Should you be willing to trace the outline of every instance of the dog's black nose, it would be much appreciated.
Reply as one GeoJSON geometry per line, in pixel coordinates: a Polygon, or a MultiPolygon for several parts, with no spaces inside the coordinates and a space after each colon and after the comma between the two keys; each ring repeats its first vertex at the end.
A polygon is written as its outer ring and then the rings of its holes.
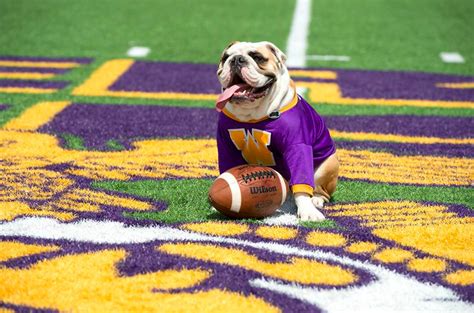
{"type": "Polygon", "coordinates": [[[234,57],[232,61],[233,63],[233,65],[238,66],[244,65],[246,62],[246,60],[244,56],[242,55],[238,55],[234,57]]]}

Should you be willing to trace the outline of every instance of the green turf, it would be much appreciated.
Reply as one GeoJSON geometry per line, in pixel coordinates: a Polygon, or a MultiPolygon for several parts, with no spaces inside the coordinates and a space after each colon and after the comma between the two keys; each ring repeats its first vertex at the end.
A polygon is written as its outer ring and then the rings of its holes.
{"type": "Polygon", "coordinates": [[[106,145],[109,150],[116,151],[120,151],[125,150],[125,147],[119,142],[117,140],[111,139],[106,142],[106,145]]]}
{"type": "Polygon", "coordinates": [[[432,202],[450,204],[461,204],[471,209],[474,209],[474,189],[467,187],[416,186],[391,184],[371,183],[356,181],[342,181],[338,183],[338,188],[332,199],[336,202],[363,202],[389,200],[405,200],[427,202],[432,202]]]}
{"type": "Polygon", "coordinates": [[[216,0],[191,1],[183,0],[142,0],[138,1],[122,0],[88,0],[74,1],[52,0],[33,1],[29,0],[1,0],[0,5],[1,22],[3,26],[0,38],[0,54],[44,56],[80,56],[108,58],[117,58],[124,57],[127,50],[132,46],[144,46],[152,48],[147,58],[165,61],[184,61],[213,63],[217,61],[222,50],[231,40],[244,40],[249,41],[270,40],[283,47],[292,21],[293,1],[277,0],[240,0],[236,2],[216,0]]]}
{"type": "MultiPolygon", "coordinates": [[[[135,181],[131,182],[111,181],[93,182],[92,187],[100,189],[114,191],[158,201],[163,201],[168,204],[168,208],[162,212],[128,212],[123,215],[131,218],[140,219],[155,220],[169,223],[182,222],[191,222],[211,220],[229,220],[224,216],[211,209],[207,199],[207,195],[212,179],[184,179],[182,180],[164,180],[160,181],[148,180],[135,181]]],[[[352,202],[364,202],[388,200],[407,200],[423,202],[432,202],[448,204],[462,204],[473,210],[474,208],[472,201],[474,197],[474,192],[473,188],[451,187],[427,187],[373,183],[368,183],[357,181],[341,181],[332,201],[337,203],[352,202]]],[[[314,228],[331,228],[338,227],[332,219],[321,222],[303,222],[303,226],[314,228]]],[[[243,220],[249,222],[259,222],[255,220],[243,220]]]]}
{"type": "MultiPolygon", "coordinates": [[[[146,59],[170,61],[215,63],[224,46],[231,40],[270,40],[285,50],[294,6],[292,1],[278,0],[243,0],[238,3],[215,0],[192,1],[178,0],[144,0],[140,1],[118,0],[91,0],[73,1],[51,0],[38,1],[20,0],[2,0],[0,5],[2,32],[0,39],[0,55],[67,56],[84,56],[106,59],[124,57],[127,50],[134,45],[151,47],[151,52],[146,59]]],[[[351,57],[351,62],[323,62],[309,61],[309,65],[373,69],[410,70],[473,74],[474,41],[470,40],[472,29],[471,19],[474,14],[474,2],[469,0],[406,0],[390,1],[368,0],[313,0],[308,54],[324,54],[347,55],[351,57]],[[467,59],[466,64],[443,64],[438,56],[441,51],[458,51],[467,59]]]]}
{"type": "Polygon", "coordinates": [[[210,218],[215,219],[220,219],[224,218],[221,214],[210,209],[207,199],[207,192],[213,180],[208,179],[188,179],[184,180],[164,180],[160,181],[146,180],[130,182],[112,181],[93,182],[92,187],[121,192],[138,196],[156,201],[165,201],[168,205],[168,209],[163,212],[137,212],[129,213],[128,216],[143,219],[149,219],[158,220],[166,222],[173,222],[204,221],[210,218]]]}
{"type": "Polygon", "coordinates": [[[103,104],[110,105],[108,104],[127,105],[150,105],[167,106],[188,107],[192,107],[215,108],[215,101],[201,100],[165,99],[167,100],[147,99],[128,98],[116,97],[81,97],[76,96],[72,98],[75,103],[95,104],[99,105],[103,104]]]}
{"type": "Polygon", "coordinates": [[[65,148],[75,150],[86,150],[86,148],[84,144],[84,139],[80,137],[71,134],[63,133],[58,135],[60,136],[59,137],[63,139],[65,143],[65,148]]]}
{"type": "Polygon", "coordinates": [[[344,55],[352,57],[349,62],[332,62],[308,61],[309,66],[419,71],[474,74],[474,41],[472,37],[474,9],[474,0],[399,0],[395,1],[367,0],[314,0],[312,8],[312,16],[308,55],[344,55]],[[438,53],[457,51],[466,59],[466,64],[446,64],[441,61],[438,53]]]}
{"type": "Polygon", "coordinates": [[[474,110],[470,109],[454,108],[426,107],[404,106],[388,106],[384,105],[380,106],[376,105],[357,105],[355,106],[345,105],[327,104],[319,103],[312,103],[314,108],[323,116],[336,115],[411,115],[430,116],[434,115],[441,116],[474,116],[474,110]]]}
{"type": "MultiPolygon", "coordinates": [[[[182,180],[165,180],[159,181],[149,180],[145,180],[130,182],[108,181],[95,182],[91,185],[95,188],[119,192],[150,199],[157,201],[163,201],[168,204],[168,208],[162,212],[127,212],[123,214],[129,218],[155,220],[169,223],[184,222],[192,222],[212,220],[231,220],[220,213],[212,209],[207,199],[208,190],[212,183],[212,179],[184,179],[182,180]]],[[[301,224],[305,226],[313,228],[333,228],[337,226],[333,220],[328,220],[321,222],[306,222],[301,224]]],[[[240,221],[252,223],[261,223],[261,221],[249,219],[240,221]]]]}

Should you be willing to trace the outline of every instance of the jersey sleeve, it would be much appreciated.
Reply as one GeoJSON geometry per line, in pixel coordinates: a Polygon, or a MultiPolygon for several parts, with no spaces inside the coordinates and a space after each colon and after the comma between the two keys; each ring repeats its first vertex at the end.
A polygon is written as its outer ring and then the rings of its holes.
{"type": "Polygon", "coordinates": [[[289,183],[293,193],[302,192],[313,196],[314,184],[313,154],[313,150],[311,146],[303,143],[289,145],[283,155],[288,168],[291,174],[290,182],[289,183]]]}

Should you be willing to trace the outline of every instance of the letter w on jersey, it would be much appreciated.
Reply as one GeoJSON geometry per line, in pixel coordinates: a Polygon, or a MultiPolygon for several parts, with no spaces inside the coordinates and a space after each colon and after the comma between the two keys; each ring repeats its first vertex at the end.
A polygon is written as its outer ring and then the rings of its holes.
{"type": "Polygon", "coordinates": [[[268,148],[271,141],[271,133],[269,132],[257,129],[252,129],[251,133],[245,129],[241,128],[242,129],[228,129],[230,137],[237,149],[241,151],[243,157],[249,165],[250,164],[269,166],[274,166],[275,164],[273,153],[268,148]]]}

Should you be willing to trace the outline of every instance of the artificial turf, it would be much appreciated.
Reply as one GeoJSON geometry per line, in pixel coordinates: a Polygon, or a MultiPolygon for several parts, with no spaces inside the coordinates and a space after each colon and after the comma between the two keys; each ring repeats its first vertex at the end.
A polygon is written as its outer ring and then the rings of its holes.
{"type": "MultiPolygon", "coordinates": [[[[39,2],[6,0],[0,3],[1,23],[5,26],[0,37],[0,55],[13,55],[59,57],[92,57],[93,62],[52,79],[70,81],[69,86],[55,93],[43,95],[0,94],[0,104],[7,104],[8,108],[0,111],[0,126],[19,115],[27,108],[40,101],[69,101],[93,105],[112,104],[200,107],[213,108],[213,101],[193,100],[163,100],[75,96],[70,92],[106,61],[115,58],[124,58],[128,47],[139,45],[150,47],[152,52],[144,59],[177,62],[216,63],[223,48],[230,40],[270,40],[285,49],[294,4],[288,1],[241,1],[237,7],[231,2],[212,0],[195,2],[183,1],[141,1],[133,4],[128,0],[66,2],[58,0],[47,0],[39,2]],[[17,16],[28,16],[29,12],[35,12],[35,19],[21,18],[17,16]],[[272,10],[259,10],[258,7],[272,7],[272,10]],[[114,12],[105,13],[112,7],[114,12]]],[[[322,62],[308,60],[308,66],[392,70],[409,70],[463,74],[472,74],[474,69],[470,58],[474,50],[473,41],[465,40],[469,35],[469,19],[474,8],[471,1],[459,0],[454,3],[440,0],[400,1],[341,1],[317,0],[313,2],[308,54],[325,54],[348,55],[352,59],[348,62],[322,62]],[[445,64],[439,60],[439,51],[457,50],[468,60],[466,64],[445,64]]],[[[425,187],[373,184],[354,181],[342,182],[335,199],[339,201],[371,201],[391,198],[469,204],[470,190],[465,188],[425,187]]],[[[473,116],[473,109],[436,108],[365,105],[352,106],[320,103],[311,103],[321,115],[408,115],[473,116]]],[[[168,202],[171,209],[180,206],[197,207],[204,203],[207,180],[199,181],[179,180],[153,182],[166,189],[151,188],[149,196],[168,202]],[[188,189],[196,195],[184,199],[180,191],[188,189]],[[180,188],[170,188],[177,183],[180,188]]],[[[103,183],[96,185],[138,195],[142,194],[150,182],[131,182],[131,188],[127,182],[103,183]]],[[[83,139],[68,133],[57,134],[63,141],[65,149],[86,150],[83,139]]],[[[123,146],[112,138],[105,144],[108,150],[122,150],[123,146]]],[[[182,220],[183,216],[169,214],[169,220],[182,220]]]]}
{"type": "MultiPolygon", "coordinates": [[[[39,101],[59,101],[67,99],[76,103],[86,103],[92,105],[150,105],[180,107],[193,107],[214,108],[215,104],[213,101],[199,100],[173,100],[139,99],[111,97],[91,97],[64,95],[65,91],[59,91],[58,94],[41,96],[35,95],[0,94],[0,103],[9,105],[9,109],[0,110],[0,126],[6,123],[13,118],[17,117],[27,108],[39,101]],[[59,95],[60,92],[63,96],[59,95]]],[[[430,116],[474,116],[474,111],[470,109],[458,108],[426,107],[401,106],[403,107],[367,105],[359,105],[352,107],[345,105],[315,103],[311,105],[323,116],[336,115],[354,116],[359,115],[407,115],[430,116]]]]}
{"type": "MultiPolygon", "coordinates": [[[[451,121],[466,125],[474,115],[472,91],[474,43],[471,39],[474,2],[469,0],[312,0],[307,55],[343,55],[351,58],[346,62],[306,60],[308,68],[336,72],[337,78],[313,80],[340,86],[343,98],[363,90],[369,99],[388,99],[407,94],[419,100],[455,100],[460,108],[441,107],[440,103],[430,102],[431,107],[411,106],[391,106],[384,103],[349,105],[315,102],[310,104],[324,117],[338,124],[358,142],[350,142],[341,131],[335,138],[345,170],[358,175],[341,178],[331,204],[324,209],[326,221],[292,223],[294,216],[283,216],[292,225],[269,225],[260,220],[230,220],[210,207],[206,195],[216,173],[210,133],[214,120],[193,125],[191,115],[203,122],[201,106],[212,110],[215,101],[171,99],[167,100],[71,94],[107,61],[128,58],[126,51],[133,46],[150,47],[151,53],[139,60],[163,62],[216,64],[224,47],[232,40],[256,41],[269,40],[285,50],[296,1],[278,0],[241,1],[203,0],[77,0],[1,0],[0,5],[0,57],[90,57],[92,62],[46,80],[69,82],[65,88],[50,94],[0,93],[0,278],[7,277],[0,285],[0,311],[164,311],[262,311],[276,309],[285,312],[419,311],[472,312],[473,295],[472,220],[474,212],[474,188],[467,185],[471,174],[458,170],[472,163],[472,131],[451,121]],[[437,89],[428,83],[441,83],[428,75],[420,75],[425,84],[393,80],[393,89],[382,72],[372,76],[371,70],[458,74],[466,77],[436,76],[459,81],[464,89],[437,89]],[[443,64],[439,52],[459,52],[467,61],[462,64],[443,64]],[[39,105],[7,128],[1,127],[37,103],[47,101],[59,101],[59,113],[54,103],[39,105]],[[366,71],[347,84],[340,68],[366,71]],[[362,137],[365,132],[375,132],[385,142],[373,142],[362,137]],[[422,144],[424,137],[430,138],[447,144],[422,144]],[[414,86],[429,86],[413,95],[414,86]],[[462,120],[436,116],[461,116],[462,120]],[[364,75],[371,80],[359,84],[364,75]]],[[[138,83],[131,78],[126,87],[134,91],[138,83]]],[[[169,83],[149,76],[153,84],[169,83]]]]}
{"type": "MultiPolygon", "coordinates": [[[[224,216],[210,209],[207,197],[208,191],[213,179],[180,179],[178,180],[145,180],[126,182],[128,181],[107,181],[93,182],[92,187],[99,189],[124,193],[141,197],[155,201],[163,201],[168,205],[164,212],[143,212],[123,213],[128,217],[139,219],[147,219],[165,222],[193,222],[209,220],[227,220],[224,216]]],[[[472,201],[474,197],[474,192],[473,188],[457,187],[415,186],[409,185],[374,183],[345,180],[339,182],[337,191],[334,195],[332,202],[340,203],[349,202],[369,202],[389,200],[405,200],[451,204],[462,204],[474,210],[474,205],[472,201]]],[[[303,223],[304,226],[317,227],[336,227],[335,221],[329,220],[323,223],[303,223]]]]}
{"type": "MultiPolygon", "coordinates": [[[[141,1],[133,4],[128,0],[110,1],[89,1],[68,2],[57,0],[34,1],[16,0],[7,0],[0,3],[2,34],[0,38],[0,55],[63,57],[92,57],[94,62],[52,79],[72,82],[69,86],[53,94],[41,95],[0,94],[0,103],[10,104],[10,109],[0,111],[0,125],[17,116],[26,108],[39,101],[64,100],[87,103],[106,103],[164,105],[199,107],[213,107],[212,101],[130,99],[124,98],[71,96],[71,91],[105,61],[114,58],[124,58],[129,47],[139,45],[150,47],[152,52],[144,59],[177,62],[216,63],[223,48],[230,40],[270,40],[284,49],[294,6],[290,1],[241,1],[237,7],[231,2],[213,1],[141,1]],[[29,12],[35,12],[35,19],[21,18],[17,16],[28,16],[29,12]],[[103,15],[113,3],[114,10],[109,14],[103,15]],[[258,10],[270,5],[273,10],[258,10]]],[[[445,1],[441,0],[399,1],[334,1],[318,0],[313,2],[308,54],[326,54],[347,55],[351,57],[350,62],[325,62],[308,60],[308,66],[437,72],[464,74],[474,74],[473,62],[469,62],[474,50],[473,40],[465,40],[470,37],[469,19],[474,11],[474,5],[469,0],[445,1]],[[445,64],[439,58],[439,52],[452,50],[460,52],[468,61],[464,64],[445,64]]],[[[398,114],[463,116],[472,115],[472,110],[460,109],[372,106],[350,106],[318,103],[314,104],[322,115],[371,115],[398,114]]]]}
{"type": "Polygon", "coordinates": [[[127,50],[133,46],[145,46],[151,48],[151,53],[145,58],[164,61],[210,63],[216,62],[224,47],[232,40],[252,41],[269,40],[280,46],[284,46],[291,22],[294,3],[289,1],[279,0],[264,0],[256,2],[251,0],[241,0],[238,4],[216,0],[196,1],[174,0],[145,0],[134,2],[127,0],[85,0],[72,2],[59,0],[31,1],[25,0],[5,0],[0,3],[1,24],[9,27],[2,27],[2,34],[0,38],[0,55],[18,55],[70,57],[78,56],[108,59],[124,57],[127,50]],[[265,7],[272,7],[272,10],[261,10],[265,7]],[[32,12],[35,18],[28,18],[32,12]]]}
{"type": "Polygon", "coordinates": [[[389,1],[367,0],[316,0],[312,8],[312,18],[309,42],[308,55],[342,55],[351,57],[350,62],[325,62],[308,60],[308,66],[343,68],[359,68],[379,70],[398,70],[451,73],[472,75],[474,71],[473,55],[474,51],[474,41],[470,39],[472,35],[472,17],[474,13],[474,2],[469,0],[407,0],[389,1]],[[439,53],[457,51],[467,60],[462,64],[452,64],[441,62],[439,53]]]}

